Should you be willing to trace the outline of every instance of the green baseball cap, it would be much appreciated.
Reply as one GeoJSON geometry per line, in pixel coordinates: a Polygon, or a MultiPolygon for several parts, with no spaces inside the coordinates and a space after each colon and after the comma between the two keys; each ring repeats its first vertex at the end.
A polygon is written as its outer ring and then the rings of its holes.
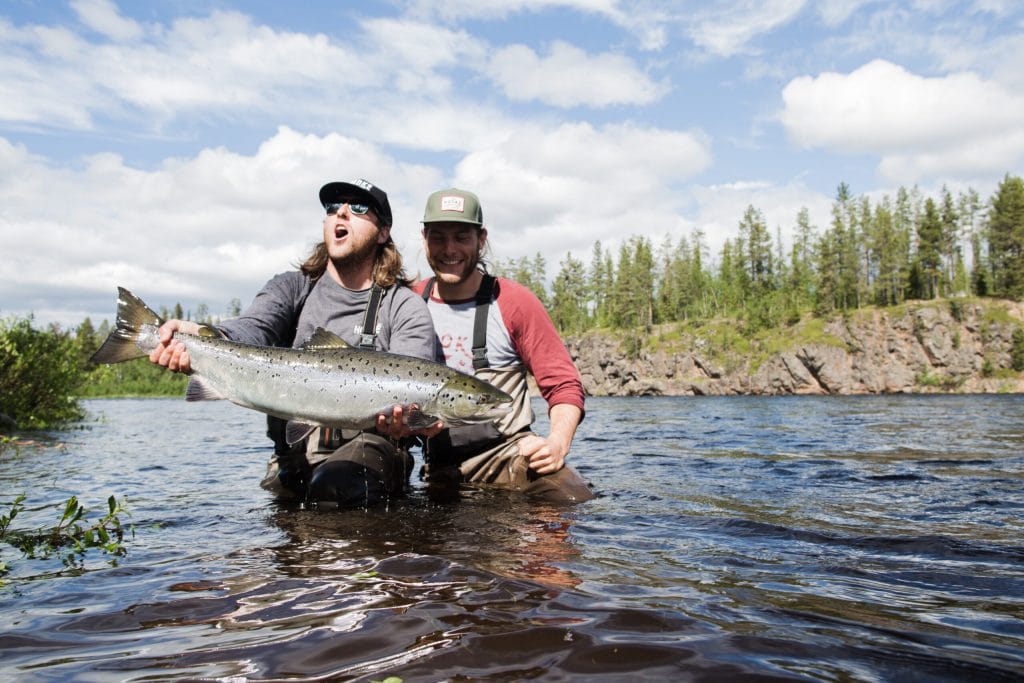
{"type": "Polygon", "coordinates": [[[422,221],[425,224],[440,222],[457,222],[468,223],[481,226],[483,222],[482,211],[478,197],[474,193],[454,188],[433,192],[428,198],[422,221]]]}

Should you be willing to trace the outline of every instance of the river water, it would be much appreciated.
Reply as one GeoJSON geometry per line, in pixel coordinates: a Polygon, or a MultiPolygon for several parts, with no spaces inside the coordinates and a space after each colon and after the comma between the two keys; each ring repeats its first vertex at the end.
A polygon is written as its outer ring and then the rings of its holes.
{"type": "Polygon", "coordinates": [[[127,500],[135,532],[122,559],[90,551],[80,566],[23,557],[7,545],[0,552],[9,569],[0,588],[0,679],[108,681],[318,679],[380,681],[392,675],[405,681],[644,680],[994,681],[1024,678],[1024,396],[877,396],[855,397],[591,399],[571,457],[599,496],[577,507],[550,506],[500,492],[467,492],[458,502],[432,503],[417,483],[411,497],[386,509],[320,512],[279,505],[258,487],[267,454],[262,415],[225,403],[189,403],[179,400],[91,400],[87,424],[0,454],[0,513],[22,491],[30,506],[17,522],[56,521],[56,506],[75,493],[97,518],[110,494],[127,500]]]}

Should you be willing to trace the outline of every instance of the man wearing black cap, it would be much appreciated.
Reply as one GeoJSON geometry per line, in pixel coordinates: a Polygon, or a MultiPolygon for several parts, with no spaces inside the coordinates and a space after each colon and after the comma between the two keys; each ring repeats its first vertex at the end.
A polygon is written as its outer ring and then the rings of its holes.
{"type": "MultiPolygon", "coordinates": [[[[352,345],[432,360],[435,353],[433,325],[424,301],[409,289],[401,257],[391,237],[392,215],[386,192],[362,179],[351,182],[331,182],[320,188],[319,199],[326,212],[323,223],[323,239],[297,270],[276,275],[265,285],[241,316],[219,323],[214,330],[230,340],[262,346],[300,346],[321,326],[352,345]]],[[[261,485],[281,497],[346,507],[366,506],[403,493],[408,484],[413,462],[407,450],[374,431],[318,429],[304,441],[290,447],[285,440],[283,420],[268,418],[268,435],[275,441],[275,452],[261,485]]],[[[150,361],[177,371],[190,372],[188,355],[182,344],[171,339],[175,331],[196,334],[199,326],[194,322],[169,320],[160,328],[161,344],[150,354],[150,361]]],[[[378,419],[378,428],[387,433],[383,418],[378,419]]]]}

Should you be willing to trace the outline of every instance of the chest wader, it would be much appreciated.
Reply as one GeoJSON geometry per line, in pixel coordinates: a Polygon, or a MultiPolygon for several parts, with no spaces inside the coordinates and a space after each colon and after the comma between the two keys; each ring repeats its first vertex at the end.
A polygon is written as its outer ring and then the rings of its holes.
{"type": "MultiPolygon", "coordinates": [[[[305,440],[289,445],[286,438],[286,420],[267,415],[267,435],[274,443],[275,456],[268,467],[268,471],[260,485],[265,489],[281,493],[281,489],[301,497],[305,497],[313,465],[317,464],[324,456],[317,458],[314,453],[327,454],[361,434],[358,430],[347,430],[327,428],[318,428],[305,440]]],[[[383,297],[383,289],[374,283],[371,289],[360,332],[359,348],[373,350],[376,339],[377,314],[383,297]]],[[[304,304],[316,281],[310,285],[300,299],[295,313],[292,328],[296,328],[304,304]]],[[[294,338],[285,345],[291,347],[294,338]]]]}
{"type": "MultiPolygon", "coordinates": [[[[489,309],[493,299],[495,278],[485,273],[475,299],[475,312],[472,348],[474,375],[511,395],[513,399],[511,411],[499,420],[448,428],[427,442],[424,452],[427,470],[455,466],[462,468],[467,481],[482,481],[472,467],[467,472],[464,466],[472,459],[504,446],[521,434],[527,434],[534,418],[530,400],[526,369],[522,364],[498,369],[490,368],[487,358],[486,338],[489,309]]],[[[430,278],[423,292],[423,299],[428,301],[434,284],[434,278],[430,278]]]]}

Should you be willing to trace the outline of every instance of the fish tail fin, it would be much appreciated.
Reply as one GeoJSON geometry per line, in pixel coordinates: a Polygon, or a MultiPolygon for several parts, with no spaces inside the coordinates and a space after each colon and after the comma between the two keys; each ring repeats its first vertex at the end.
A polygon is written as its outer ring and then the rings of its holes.
{"type": "Polygon", "coordinates": [[[136,343],[143,326],[159,327],[164,321],[140,299],[125,288],[118,287],[119,296],[118,300],[116,326],[98,350],[91,356],[90,361],[97,364],[111,364],[127,361],[147,355],[136,343]]]}

